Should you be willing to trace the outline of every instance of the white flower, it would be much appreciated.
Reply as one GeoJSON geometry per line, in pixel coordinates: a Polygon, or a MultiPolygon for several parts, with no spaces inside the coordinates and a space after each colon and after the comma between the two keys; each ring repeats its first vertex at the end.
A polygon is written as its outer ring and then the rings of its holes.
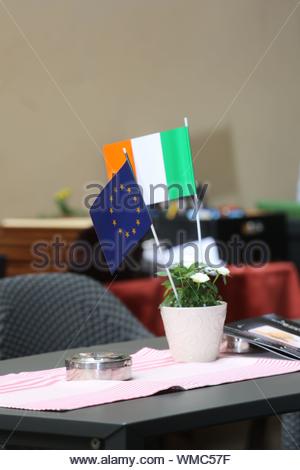
{"type": "Polygon", "coordinates": [[[220,275],[224,276],[228,276],[230,273],[229,269],[223,266],[224,267],[216,268],[217,273],[220,275]]]}
{"type": "Polygon", "coordinates": [[[210,280],[208,275],[207,275],[203,273],[196,273],[191,276],[190,276],[192,280],[196,283],[204,283],[210,280]]]}

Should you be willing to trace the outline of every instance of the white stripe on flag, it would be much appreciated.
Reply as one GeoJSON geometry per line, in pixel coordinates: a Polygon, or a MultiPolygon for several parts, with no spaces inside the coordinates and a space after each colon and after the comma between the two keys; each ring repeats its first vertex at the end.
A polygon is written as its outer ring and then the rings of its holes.
{"type": "Polygon", "coordinates": [[[145,204],[147,205],[164,201],[168,198],[168,194],[167,183],[162,150],[160,134],[156,133],[141,137],[132,139],[131,141],[136,171],[138,184],[142,187],[145,204]],[[153,188],[159,184],[164,185],[164,188],[159,187],[153,191],[153,188]],[[150,184],[153,187],[151,192],[150,184]],[[151,197],[151,193],[155,195],[151,197]]]}

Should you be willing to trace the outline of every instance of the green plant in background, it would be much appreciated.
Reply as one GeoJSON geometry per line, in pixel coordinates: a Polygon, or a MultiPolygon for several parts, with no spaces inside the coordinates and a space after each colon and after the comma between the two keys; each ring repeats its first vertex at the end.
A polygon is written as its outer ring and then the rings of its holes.
{"type": "MultiPolygon", "coordinates": [[[[178,307],[202,307],[219,305],[222,300],[216,284],[219,278],[223,279],[224,284],[226,284],[227,277],[229,276],[229,271],[226,267],[212,268],[205,264],[195,263],[188,267],[180,265],[175,266],[170,268],[171,275],[173,279],[178,294],[180,305],[178,303],[176,299],[169,280],[167,278],[163,283],[165,289],[163,305],[165,306],[178,307]]],[[[159,272],[158,275],[165,277],[167,273],[163,272],[159,272]]]]}
{"type": "Polygon", "coordinates": [[[70,204],[70,198],[72,195],[72,191],[70,187],[65,187],[60,190],[54,194],[53,199],[55,204],[58,209],[57,213],[51,213],[49,214],[45,213],[41,213],[36,216],[42,218],[50,218],[73,217],[86,217],[87,213],[86,210],[77,209],[73,208],[70,204]]]}
{"type": "Polygon", "coordinates": [[[58,191],[54,196],[54,200],[59,210],[59,216],[66,217],[75,217],[86,216],[86,212],[84,211],[75,209],[71,207],[70,202],[69,200],[72,194],[72,192],[70,188],[69,187],[65,187],[58,191]]]}
{"type": "Polygon", "coordinates": [[[58,191],[54,196],[54,200],[62,216],[72,216],[74,211],[73,211],[69,205],[69,199],[72,193],[71,189],[67,187],[58,191]]]}

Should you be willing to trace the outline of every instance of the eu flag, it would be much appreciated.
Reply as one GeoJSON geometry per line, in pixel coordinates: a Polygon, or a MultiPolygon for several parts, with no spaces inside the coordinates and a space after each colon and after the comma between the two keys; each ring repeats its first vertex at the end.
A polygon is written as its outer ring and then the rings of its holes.
{"type": "Polygon", "coordinates": [[[148,231],[152,223],[148,210],[145,204],[139,187],[136,182],[130,166],[127,161],[107,184],[95,200],[90,210],[90,214],[103,253],[110,271],[113,274],[122,262],[126,255],[148,231]]]}

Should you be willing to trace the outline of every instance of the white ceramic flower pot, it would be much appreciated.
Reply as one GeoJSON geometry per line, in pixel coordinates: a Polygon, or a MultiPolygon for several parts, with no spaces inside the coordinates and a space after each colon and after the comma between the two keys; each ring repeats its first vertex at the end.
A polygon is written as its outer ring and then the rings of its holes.
{"type": "Polygon", "coordinates": [[[194,307],[182,308],[161,306],[161,314],[169,347],[172,355],[175,360],[181,362],[208,362],[213,361],[218,357],[220,345],[222,337],[227,307],[227,303],[223,302],[219,305],[206,307],[194,307]]]}

